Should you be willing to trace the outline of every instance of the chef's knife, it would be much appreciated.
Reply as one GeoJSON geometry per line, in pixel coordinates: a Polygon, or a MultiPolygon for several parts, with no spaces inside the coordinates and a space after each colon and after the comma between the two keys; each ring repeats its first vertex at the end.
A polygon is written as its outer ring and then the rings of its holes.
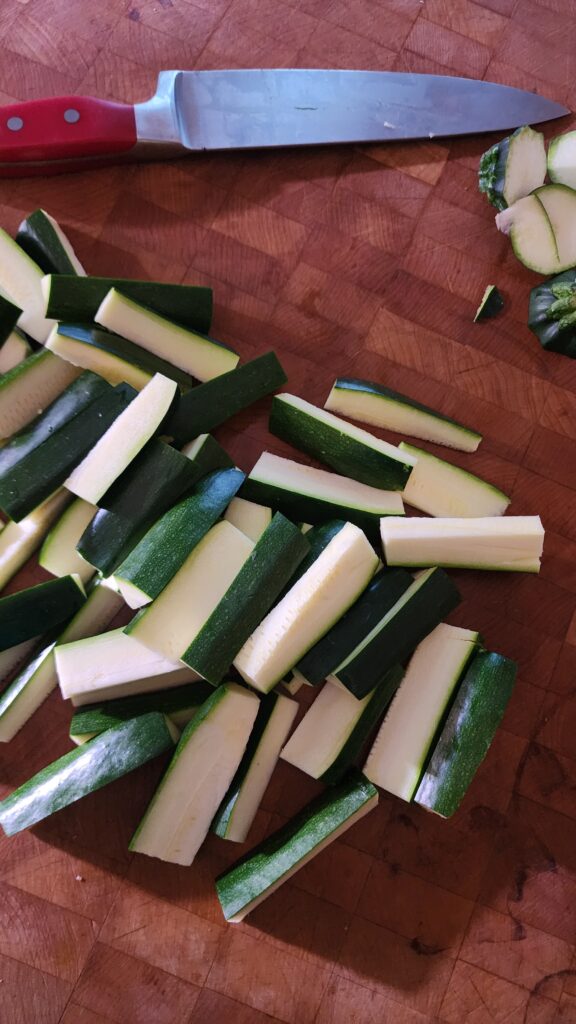
{"type": "Polygon", "coordinates": [[[151,100],[131,106],[88,97],[71,96],[18,103],[0,108],[0,177],[61,173],[125,159],[162,159],[196,152],[343,143],[359,143],[422,139],[509,129],[569,114],[565,108],[541,96],[510,87],[471,79],[404,73],[337,70],[264,70],[166,71],[159,74],[157,90],[151,100]]]}

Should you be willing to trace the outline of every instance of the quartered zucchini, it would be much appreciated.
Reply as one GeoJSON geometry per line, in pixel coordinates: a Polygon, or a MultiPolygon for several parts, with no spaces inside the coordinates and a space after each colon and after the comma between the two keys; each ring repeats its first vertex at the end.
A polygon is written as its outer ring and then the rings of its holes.
{"type": "Polygon", "coordinates": [[[128,605],[133,608],[140,608],[156,598],[173,578],[196,546],[216,523],[244,480],[244,474],[238,469],[226,469],[208,475],[196,485],[194,492],[162,515],[135,546],[115,571],[114,580],[128,605]]]}
{"type": "Polygon", "coordinates": [[[97,704],[85,705],[75,712],[70,724],[70,738],[75,742],[80,743],[126,720],[154,711],[164,714],[179,728],[183,728],[194,716],[197,710],[214,691],[211,685],[203,681],[198,681],[179,686],[173,689],[130,696],[97,704]]]}
{"type": "Polygon", "coordinates": [[[282,695],[271,693],[261,700],[257,716],[244,754],[228,790],[212,822],[212,831],[224,839],[236,842],[243,842],[247,836],[278,759],[280,751],[287,737],[298,710],[298,704],[282,695]]]}
{"type": "Polygon", "coordinates": [[[94,505],[77,498],[69,506],[47,536],[39,553],[39,565],[54,576],[61,576],[76,573],[84,584],[94,575],[94,568],[75,550],[78,541],[97,510],[94,505]]]}
{"type": "Polygon", "coordinates": [[[37,342],[44,343],[54,325],[54,321],[45,317],[44,310],[44,301],[41,284],[44,272],[5,231],[0,228],[0,289],[22,311],[18,319],[18,325],[37,342]]]}
{"type": "Polygon", "coordinates": [[[385,519],[381,520],[381,535],[387,564],[409,567],[436,566],[526,572],[539,572],[545,531],[538,516],[487,517],[478,518],[451,518],[433,519],[417,517],[385,519]]]}
{"type": "Polygon", "coordinates": [[[492,318],[498,315],[504,307],[504,300],[496,285],[488,285],[485,290],[474,317],[474,322],[492,318]]]}
{"type": "Polygon", "coordinates": [[[86,273],[69,240],[56,220],[43,209],[37,209],[20,223],[16,237],[16,242],[40,268],[44,274],[70,274],[85,275],[86,273]]]}
{"type": "Polygon", "coordinates": [[[230,922],[239,922],[292,875],[377,805],[378,793],[374,786],[358,772],[353,770],[336,786],[327,790],[311,802],[296,816],[267,838],[216,879],[216,888],[225,918],[230,922]]]}
{"type": "Polygon", "coordinates": [[[315,524],[334,517],[339,517],[349,521],[364,530],[371,539],[376,539],[379,518],[388,515],[401,515],[403,511],[402,499],[398,491],[383,491],[340,475],[317,469],[265,452],[260,457],[242,487],[241,496],[281,512],[296,522],[303,521],[315,524]]]}
{"type": "Polygon", "coordinates": [[[235,368],[240,357],[229,347],[207,336],[183,327],[129,298],[113,287],[102,302],[94,317],[96,322],[158,356],[164,358],[201,381],[207,381],[235,368]]]}
{"type": "Polygon", "coordinates": [[[44,349],[31,355],[0,377],[0,437],[5,438],[9,437],[26,426],[79,376],[81,371],[44,349]]]}
{"type": "Polygon", "coordinates": [[[355,761],[391,700],[402,679],[403,671],[400,666],[393,666],[374,689],[363,698],[358,699],[345,689],[328,682],[321,690],[281,753],[282,758],[316,779],[320,779],[328,784],[336,784],[355,761]]]}
{"type": "Polygon", "coordinates": [[[576,262],[576,238],[572,227],[576,218],[576,191],[563,185],[548,185],[542,187],[497,215],[496,220],[497,228],[509,235],[516,257],[527,267],[543,274],[555,274],[570,269],[576,262]]]}
{"type": "Polygon", "coordinates": [[[399,447],[413,456],[417,461],[403,492],[403,500],[415,508],[432,516],[441,517],[467,517],[502,516],[510,503],[511,499],[497,488],[473,474],[412,445],[402,442],[399,447]]]}
{"type": "Polygon", "coordinates": [[[59,810],[112,782],[156,757],[173,746],[175,739],[175,729],[163,715],[151,713],[113,727],[95,738],[92,742],[71,751],[39,772],[0,803],[0,823],[6,835],[12,835],[39,822],[59,810]]]}
{"type": "Polygon", "coordinates": [[[346,612],[366,586],[376,570],[378,561],[364,533],[351,523],[346,523],[307,570],[253,632],[235,659],[234,665],[248,683],[262,692],[269,692],[303,656],[334,624],[346,612]]]}
{"type": "Polygon", "coordinates": [[[416,647],[460,601],[460,596],[454,584],[442,569],[432,568],[419,574],[391,608],[385,611],[380,620],[363,638],[329,676],[330,681],[340,683],[359,699],[366,696],[395,664],[403,663],[416,647]]]}
{"type": "Polygon", "coordinates": [[[490,203],[499,210],[505,209],[543,184],[546,174],[546,153],[543,134],[525,125],[486,151],[481,158],[479,169],[479,190],[485,193],[490,203]]]}
{"type": "Polygon", "coordinates": [[[130,850],[177,864],[190,865],[207,834],[215,814],[230,785],[245,750],[259,707],[258,697],[235,684],[226,684],[215,690],[184,730],[172,760],[130,844],[130,850]]]}
{"type": "Polygon", "coordinates": [[[408,665],[405,676],[389,708],[363,768],[364,774],[376,785],[407,801],[413,799],[440,724],[465,669],[478,647],[480,634],[473,631],[441,623],[417,647],[408,665]]]}
{"type": "Polygon", "coordinates": [[[505,710],[513,689],[517,668],[514,662],[498,654],[482,651],[474,656],[467,669],[449,714],[415,795],[415,802],[443,817],[449,817],[457,810],[479,766],[486,755],[505,710]]]}
{"type": "Polygon", "coordinates": [[[402,452],[392,445],[322,409],[294,395],[282,394],[273,398],[269,424],[269,431],[343,475],[373,487],[386,490],[401,491],[405,486],[415,462],[409,452],[402,452]]]}
{"type": "Polygon", "coordinates": [[[550,141],[548,149],[547,164],[548,174],[552,183],[568,185],[571,189],[576,189],[576,131],[571,131],[556,137],[550,141]]]}
{"type": "Polygon", "coordinates": [[[18,523],[10,522],[0,531],[0,590],[7,584],[39,546],[50,527],[70,500],[68,492],[61,488],[18,523]]]}
{"type": "Polygon", "coordinates": [[[185,327],[204,332],[210,329],[212,313],[212,289],[204,287],[105,277],[83,277],[64,275],[47,275],[41,283],[46,312],[46,316],[65,323],[89,324],[94,318],[99,307],[111,288],[116,288],[124,295],[185,327]]]}
{"type": "Polygon", "coordinates": [[[30,345],[26,338],[18,329],[14,329],[1,344],[0,351],[0,376],[5,374],[19,365],[30,356],[32,350],[30,345]]]}
{"type": "Polygon", "coordinates": [[[559,352],[576,359],[576,269],[572,269],[538,285],[531,290],[529,307],[528,326],[537,337],[544,348],[553,351],[559,352]]]}
{"type": "Polygon", "coordinates": [[[281,600],[301,577],[305,574],[332,540],[346,524],[345,520],[330,519],[306,531],[301,530],[309,545],[309,550],[294,572],[278,599],[281,600]]]}
{"type": "Polygon", "coordinates": [[[86,599],[84,588],[78,577],[69,575],[30,587],[14,593],[0,599],[0,651],[10,648],[57,626],[69,618],[79,609],[86,599]]]}
{"type": "Polygon", "coordinates": [[[223,517],[233,524],[256,543],[270,524],[272,519],[272,510],[268,507],[256,504],[235,496],[230,503],[223,517]]]}

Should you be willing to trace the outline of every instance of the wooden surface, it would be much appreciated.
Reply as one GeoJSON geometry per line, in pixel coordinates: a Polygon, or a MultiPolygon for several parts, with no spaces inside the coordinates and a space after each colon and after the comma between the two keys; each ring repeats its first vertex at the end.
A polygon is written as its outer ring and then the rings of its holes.
{"type": "MultiPolygon", "coordinates": [[[[275,346],[289,372],[290,389],[322,404],[336,372],[378,379],[465,421],[486,435],[477,456],[452,456],[513,495],[510,513],[541,513],[548,532],[541,576],[456,573],[465,600],[452,621],[483,630],[488,645],[520,661],[518,688],[492,749],[458,816],[446,823],[382,794],[380,808],[281,889],[242,925],[225,927],[211,880],[239,849],[211,838],[190,870],[127,854],[127,843],[162,766],[147,768],[14,839],[0,838],[0,1019],[3,1024],[417,1024],[542,1024],[576,1021],[576,362],[544,353],[525,326],[528,292],[537,279],[516,263],[475,183],[477,160],[490,139],[262,155],[195,158],[168,165],[116,168],[58,180],[0,183],[0,222],[10,229],[39,204],[64,222],[90,271],[214,285],[216,301],[215,334],[236,343],[244,359],[275,346]],[[480,326],[470,322],[486,283],[496,282],[508,300],[503,317],[480,326]]],[[[368,67],[479,76],[537,91],[574,107],[576,4],[562,0],[181,0],[13,0],[0,6],[0,100],[77,91],[130,100],[147,98],[160,68],[278,65],[368,67]]],[[[70,711],[55,695],[12,743],[0,751],[0,780],[3,794],[66,749],[70,711]]],[[[282,765],[273,777],[248,846],[303,804],[318,788],[305,776],[282,765]]],[[[265,402],[218,433],[245,470],[269,443],[265,402]]]]}

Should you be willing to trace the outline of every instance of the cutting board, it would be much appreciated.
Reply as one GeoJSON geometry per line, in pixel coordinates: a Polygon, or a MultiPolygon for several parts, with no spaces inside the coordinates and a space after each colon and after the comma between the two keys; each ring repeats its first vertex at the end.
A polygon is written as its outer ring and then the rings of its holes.
{"type": "MultiPolygon", "coordinates": [[[[548,534],[540,576],[455,573],[464,601],[451,621],[481,630],[489,646],[519,661],[517,690],[488,757],[457,816],[447,822],[382,794],[379,808],[285,885],[241,925],[226,927],[214,894],[214,874],[304,804],[319,788],[295,769],[279,765],[245,847],[210,838],[191,869],[182,869],[127,853],[127,843],[163,767],[157,762],[14,839],[0,838],[0,1019],[6,1024],[546,1024],[576,1020],[576,362],[544,352],[526,327],[528,291],[538,278],[518,265],[475,186],[478,157],[493,139],[475,137],[449,142],[201,158],[0,185],[0,224],[13,231],[27,212],[41,205],[62,221],[90,272],[212,285],[216,302],[214,334],[237,345],[244,360],[275,347],[289,375],[290,390],[322,405],[335,374],[352,374],[384,382],[479,429],[485,438],[477,455],[448,455],[512,495],[511,514],[541,514],[548,534]],[[500,319],[473,325],[474,311],[488,283],[496,283],[507,299],[500,319]]],[[[177,0],[25,0],[2,5],[0,13],[0,100],[82,91],[133,102],[151,95],[158,69],[173,67],[336,66],[468,75],[535,90],[569,106],[576,105],[573,4],[555,0],[177,0]]],[[[2,795],[67,749],[70,710],[55,693],[0,756],[2,795]]],[[[266,401],[217,433],[245,471],[264,447],[282,454],[288,451],[266,433],[266,401]]],[[[17,586],[42,578],[37,569],[27,569],[17,586]]]]}

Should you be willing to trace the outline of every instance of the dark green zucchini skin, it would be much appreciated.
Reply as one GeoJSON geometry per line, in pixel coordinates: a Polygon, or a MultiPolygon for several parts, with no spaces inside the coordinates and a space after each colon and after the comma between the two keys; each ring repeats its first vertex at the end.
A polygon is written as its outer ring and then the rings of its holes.
{"type": "Polygon", "coordinates": [[[576,358],[576,268],[572,268],[538,285],[531,290],[529,303],[528,326],[538,339],[543,347],[548,350],[561,353],[572,358],[576,358]]]}
{"type": "Polygon", "coordinates": [[[3,295],[0,295],[0,346],[6,340],[14,329],[21,314],[22,310],[3,295]]]}
{"type": "Polygon", "coordinates": [[[16,237],[16,242],[46,274],[63,274],[76,276],[77,272],[74,267],[44,211],[38,209],[28,216],[19,227],[16,237]]]}
{"type": "Polygon", "coordinates": [[[93,325],[59,323],[57,330],[58,335],[69,338],[118,357],[151,374],[160,373],[177,382],[180,387],[188,390],[199,382],[189,374],[167,361],[151,353],[134,343],[102,328],[98,328],[93,325]]]}
{"type": "Polygon", "coordinates": [[[69,323],[87,324],[93,320],[99,306],[111,288],[116,288],[125,296],[182,326],[202,332],[209,332],[212,316],[212,288],[115,278],[56,274],[52,277],[46,317],[69,323]]]}
{"type": "Polygon", "coordinates": [[[70,724],[70,735],[98,734],[129,719],[151,712],[157,712],[168,716],[183,709],[201,705],[213,692],[213,686],[207,682],[199,681],[167,690],[135,695],[92,705],[86,705],[76,710],[70,724]]]}
{"type": "Polygon", "coordinates": [[[498,315],[504,307],[504,300],[496,285],[489,285],[485,290],[483,297],[474,317],[474,322],[492,318],[498,315]]]}
{"type": "Polygon", "coordinates": [[[71,617],[84,603],[86,598],[83,590],[72,576],[63,576],[0,598],[0,650],[4,650],[51,630],[71,617]]]}
{"type": "Polygon", "coordinates": [[[508,154],[511,136],[508,136],[484,152],[480,160],[478,184],[479,191],[485,194],[492,205],[499,211],[506,209],[508,205],[502,194],[504,184],[508,154]]]}
{"type": "Polygon", "coordinates": [[[181,445],[204,433],[210,432],[240,411],[274,391],[288,380],[275,352],[269,352],[209,381],[202,383],[180,398],[174,414],[165,426],[166,433],[174,438],[176,444],[181,445]]]}

